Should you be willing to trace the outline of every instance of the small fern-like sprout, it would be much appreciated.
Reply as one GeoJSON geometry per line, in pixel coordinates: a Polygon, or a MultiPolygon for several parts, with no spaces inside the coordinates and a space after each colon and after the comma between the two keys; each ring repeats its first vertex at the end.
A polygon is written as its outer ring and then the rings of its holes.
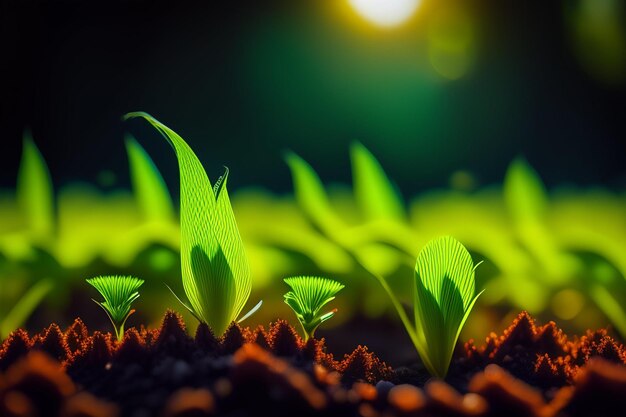
{"type": "Polygon", "coordinates": [[[314,336],[315,330],[324,322],[333,317],[337,310],[335,309],[320,315],[322,307],[334,299],[336,294],[345,286],[337,281],[321,277],[303,276],[286,278],[283,280],[292,289],[284,295],[284,301],[295,313],[303,329],[305,341],[314,336]]]}
{"type": "Polygon", "coordinates": [[[129,316],[135,312],[131,307],[132,303],[139,298],[139,294],[138,290],[144,282],[142,279],[129,276],[102,276],[85,280],[92,286],[103,296],[104,301],[100,302],[94,299],[93,301],[101,307],[107,314],[113,325],[118,341],[123,337],[125,324],[129,316]]]}

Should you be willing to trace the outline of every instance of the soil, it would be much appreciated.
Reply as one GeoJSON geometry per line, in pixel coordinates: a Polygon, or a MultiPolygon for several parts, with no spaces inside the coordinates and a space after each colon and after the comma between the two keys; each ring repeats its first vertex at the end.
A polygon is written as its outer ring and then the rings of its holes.
{"type": "Polygon", "coordinates": [[[481,347],[470,341],[459,348],[445,381],[430,378],[420,363],[393,369],[362,345],[339,360],[328,353],[323,339],[304,342],[286,321],[278,321],[265,328],[248,329],[233,323],[222,338],[216,338],[206,325],[199,326],[194,338],[188,335],[177,313],[167,312],[159,329],[128,329],[122,343],[114,342],[109,333],[90,332],[79,318],[63,332],[55,323],[34,336],[17,329],[0,346],[0,416],[128,417],[231,416],[261,415],[286,416],[500,416],[561,417],[621,415],[626,404],[626,349],[603,330],[590,332],[580,337],[569,338],[552,322],[539,327],[528,314],[523,312],[502,335],[490,334],[481,347]]]}

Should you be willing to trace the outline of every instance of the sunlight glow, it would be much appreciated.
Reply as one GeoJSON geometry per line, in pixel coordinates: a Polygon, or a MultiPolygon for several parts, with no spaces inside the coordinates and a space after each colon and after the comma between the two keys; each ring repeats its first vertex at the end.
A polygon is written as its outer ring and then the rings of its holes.
{"type": "Polygon", "coordinates": [[[397,26],[403,23],[411,17],[421,2],[421,0],[349,0],[349,2],[356,11],[360,15],[369,21],[381,27],[390,27],[397,26]]]}

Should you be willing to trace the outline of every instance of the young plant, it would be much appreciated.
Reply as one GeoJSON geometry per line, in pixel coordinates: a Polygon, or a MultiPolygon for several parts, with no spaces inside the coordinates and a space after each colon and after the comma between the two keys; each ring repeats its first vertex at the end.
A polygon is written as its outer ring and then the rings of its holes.
{"type": "MultiPolygon", "coordinates": [[[[221,336],[232,321],[236,320],[247,301],[251,290],[250,268],[227,192],[228,168],[212,187],[203,166],[193,151],[179,135],[146,113],[128,113],[124,119],[141,117],[148,121],[155,129],[165,137],[174,149],[179,164],[180,184],[181,265],[183,287],[189,301],[189,305],[181,302],[198,320],[209,325],[217,336],[221,336]]],[[[246,319],[262,305],[260,301],[254,308],[239,321],[246,319]]]]}
{"type": "Polygon", "coordinates": [[[292,289],[284,295],[284,301],[295,313],[303,329],[305,341],[314,336],[315,330],[324,322],[333,317],[337,310],[335,309],[323,314],[321,312],[322,307],[334,299],[336,294],[345,286],[336,281],[327,278],[306,276],[304,277],[293,277],[284,279],[284,282],[292,289]]]}
{"type": "Polygon", "coordinates": [[[422,360],[430,373],[435,376],[442,378],[446,375],[459,334],[471,311],[480,293],[475,296],[475,267],[469,253],[461,243],[448,235],[430,241],[420,252],[417,258],[415,269],[415,293],[414,298],[415,330],[416,337],[414,342],[422,360]]]}
{"type": "Polygon", "coordinates": [[[93,286],[103,297],[105,301],[101,302],[94,299],[93,301],[101,307],[107,314],[113,325],[118,340],[122,340],[124,333],[124,327],[128,317],[136,311],[131,308],[132,303],[139,298],[139,294],[138,290],[144,282],[142,279],[129,276],[103,276],[89,279],[85,281],[93,286]]]}

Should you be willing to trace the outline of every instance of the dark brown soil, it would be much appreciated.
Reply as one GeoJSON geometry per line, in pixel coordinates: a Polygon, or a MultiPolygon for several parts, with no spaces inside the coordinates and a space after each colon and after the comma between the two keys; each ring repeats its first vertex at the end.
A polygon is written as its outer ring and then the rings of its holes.
{"type": "Polygon", "coordinates": [[[272,324],[267,331],[261,327],[253,330],[232,324],[222,339],[216,339],[207,326],[200,326],[194,338],[188,336],[183,323],[175,313],[167,312],[160,329],[129,329],[122,343],[112,342],[110,334],[95,332],[91,335],[79,318],[64,332],[54,324],[33,337],[21,330],[13,332],[0,348],[0,416],[63,416],[67,417],[164,416],[328,415],[333,416],[535,416],[539,417],[620,416],[626,403],[626,350],[604,331],[589,332],[580,338],[569,339],[552,323],[538,327],[527,313],[522,313],[502,336],[490,335],[483,346],[477,347],[471,340],[458,352],[445,381],[431,379],[419,364],[393,370],[361,345],[339,361],[326,351],[323,340],[311,340],[304,344],[292,327],[282,320],[272,324]]]}

